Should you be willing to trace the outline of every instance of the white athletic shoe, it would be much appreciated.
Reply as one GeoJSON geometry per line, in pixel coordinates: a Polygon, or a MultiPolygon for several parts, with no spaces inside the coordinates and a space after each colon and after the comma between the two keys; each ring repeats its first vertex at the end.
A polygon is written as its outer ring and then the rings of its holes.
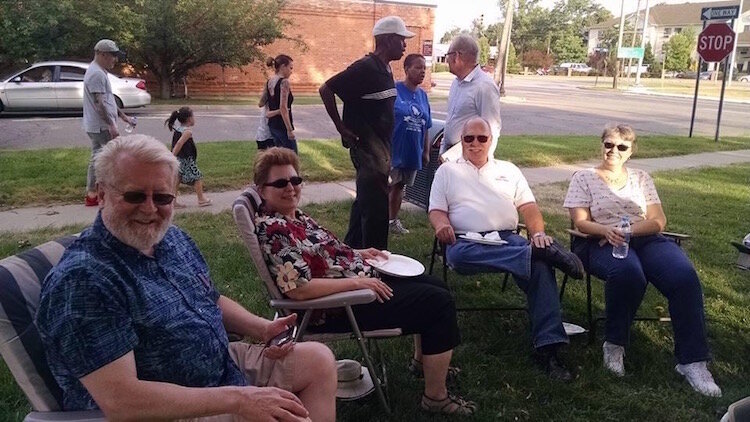
{"type": "Polygon", "coordinates": [[[618,345],[605,341],[603,345],[603,361],[605,368],[620,378],[625,375],[623,359],[624,358],[625,350],[623,346],[618,345]]]}
{"type": "Polygon", "coordinates": [[[392,234],[408,234],[410,231],[404,227],[399,219],[394,219],[389,222],[389,229],[392,234]]]}
{"type": "Polygon", "coordinates": [[[706,396],[713,397],[721,397],[722,393],[720,388],[715,382],[710,372],[707,368],[707,361],[701,361],[683,365],[679,364],[675,366],[675,370],[680,374],[684,376],[694,390],[706,396]]]}

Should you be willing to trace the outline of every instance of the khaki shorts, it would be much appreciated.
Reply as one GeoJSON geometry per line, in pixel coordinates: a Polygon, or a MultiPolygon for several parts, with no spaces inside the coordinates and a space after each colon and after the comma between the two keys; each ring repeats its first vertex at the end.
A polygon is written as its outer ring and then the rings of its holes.
{"type": "MultiPolygon", "coordinates": [[[[295,368],[294,352],[279,360],[270,359],[263,356],[265,346],[256,344],[250,344],[242,342],[231,342],[229,346],[229,352],[231,357],[243,373],[249,385],[264,387],[277,387],[288,391],[292,390],[295,368]]],[[[185,419],[181,422],[230,422],[235,420],[234,415],[219,415],[209,417],[185,419]]]]}

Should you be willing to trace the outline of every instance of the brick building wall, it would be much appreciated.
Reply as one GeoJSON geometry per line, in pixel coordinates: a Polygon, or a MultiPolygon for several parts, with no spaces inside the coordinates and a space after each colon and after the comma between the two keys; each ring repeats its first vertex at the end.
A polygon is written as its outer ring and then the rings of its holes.
{"type": "MultiPolygon", "coordinates": [[[[294,61],[294,71],[290,79],[294,93],[316,93],[320,85],[333,75],[344,69],[351,63],[374,49],[374,39],[372,35],[372,27],[377,20],[387,15],[398,15],[404,20],[409,30],[417,35],[407,40],[406,54],[421,53],[424,40],[432,42],[435,6],[383,0],[366,1],[362,0],[289,0],[281,15],[292,23],[284,31],[291,38],[299,37],[306,43],[306,49],[289,40],[278,40],[263,50],[269,57],[282,53],[290,55],[294,61]]],[[[265,63],[253,63],[242,68],[225,68],[224,73],[218,65],[206,65],[191,73],[187,80],[190,97],[233,95],[256,95],[261,92],[267,76],[273,73],[273,69],[265,67],[265,63]]],[[[402,62],[391,62],[395,78],[400,81],[404,75],[402,62]]],[[[429,91],[431,80],[429,67],[422,87],[429,91]]],[[[182,86],[176,92],[181,92],[182,86]]]]}

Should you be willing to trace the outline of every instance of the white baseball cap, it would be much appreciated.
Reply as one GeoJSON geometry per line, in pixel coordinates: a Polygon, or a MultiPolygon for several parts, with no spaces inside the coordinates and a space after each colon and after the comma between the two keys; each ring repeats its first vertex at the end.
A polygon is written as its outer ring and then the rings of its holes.
{"type": "Polygon", "coordinates": [[[407,30],[405,23],[399,16],[387,16],[378,20],[373,27],[373,36],[388,34],[396,34],[408,38],[412,38],[415,34],[407,30]]]}
{"type": "Polygon", "coordinates": [[[120,51],[115,42],[109,39],[102,39],[95,44],[94,51],[104,52],[115,53],[120,51]]]}

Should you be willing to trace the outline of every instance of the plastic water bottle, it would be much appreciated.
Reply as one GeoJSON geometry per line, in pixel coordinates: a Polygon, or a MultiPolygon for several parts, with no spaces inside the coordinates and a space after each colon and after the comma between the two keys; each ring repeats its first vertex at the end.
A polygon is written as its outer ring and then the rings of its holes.
{"type": "Polygon", "coordinates": [[[130,122],[125,125],[124,131],[127,133],[132,133],[134,130],[137,124],[137,117],[131,117],[130,122]]]}
{"type": "Polygon", "coordinates": [[[612,256],[619,259],[623,259],[627,257],[629,250],[629,244],[631,232],[631,226],[630,222],[629,217],[625,216],[621,216],[621,219],[618,228],[622,230],[625,239],[625,243],[619,246],[613,246],[612,256]]]}

